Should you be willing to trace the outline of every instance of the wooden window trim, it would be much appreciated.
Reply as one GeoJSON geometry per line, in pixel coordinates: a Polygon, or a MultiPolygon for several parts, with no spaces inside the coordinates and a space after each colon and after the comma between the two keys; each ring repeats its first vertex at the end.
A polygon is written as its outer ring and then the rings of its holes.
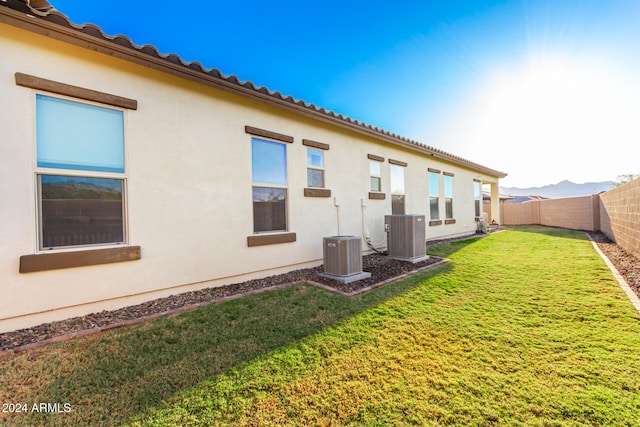
{"type": "Polygon", "coordinates": [[[96,249],[79,251],[47,253],[21,256],[19,270],[20,273],[26,273],[87,266],[131,261],[141,259],[141,250],[140,246],[128,246],[126,247],[96,249]]]}
{"type": "Polygon", "coordinates": [[[408,166],[408,163],[401,161],[393,159],[388,159],[388,161],[390,164],[399,166],[406,167],[408,166]]]}
{"type": "Polygon", "coordinates": [[[331,197],[331,191],[330,189],[320,188],[312,188],[306,187],[308,188],[304,188],[304,196],[307,197],[331,197]]]}
{"type": "Polygon", "coordinates": [[[303,145],[306,146],[319,149],[322,150],[328,150],[330,149],[330,145],[325,143],[315,141],[306,139],[303,139],[302,142],[303,145]]]}
{"type": "Polygon", "coordinates": [[[126,109],[137,110],[137,101],[132,99],[80,87],[62,83],[18,72],[15,76],[16,85],[49,92],[76,98],[100,103],[126,109]]]}
{"type": "Polygon", "coordinates": [[[248,236],[247,243],[248,247],[252,247],[269,245],[287,243],[296,242],[296,233],[290,233],[265,234],[248,236]]]}
{"type": "Polygon", "coordinates": [[[482,183],[482,180],[480,179],[475,179],[474,177],[473,181],[478,183],[482,183]]]}
{"type": "Polygon", "coordinates": [[[367,154],[367,158],[370,160],[372,160],[380,162],[384,162],[385,158],[381,156],[379,156],[372,154],[367,154]]]}
{"type": "Polygon", "coordinates": [[[445,222],[446,226],[448,224],[455,224],[456,222],[456,220],[454,219],[446,219],[445,222]]]}
{"type": "Polygon", "coordinates": [[[432,168],[428,168],[428,172],[437,173],[435,174],[440,174],[441,172],[440,170],[432,168]]]}
{"type": "Polygon", "coordinates": [[[245,132],[252,135],[268,138],[288,143],[294,143],[294,137],[286,135],[266,130],[250,126],[245,126],[245,132]]]}
{"type": "Polygon", "coordinates": [[[375,192],[369,192],[369,199],[374,200],[384,200],[386,199],[386,195],[385,193],[375,192]]]}
{"type": "Polygon", "coordinates": [[[443,172],[443,175],[453,177],[455,176],[455,174],[450,172],[443,172]]]}
{"type": "Polygon", "coordinates": [[[430,220],[429,222],[429,226],[435,226],[442,225],[442,220],[430,220]]]}

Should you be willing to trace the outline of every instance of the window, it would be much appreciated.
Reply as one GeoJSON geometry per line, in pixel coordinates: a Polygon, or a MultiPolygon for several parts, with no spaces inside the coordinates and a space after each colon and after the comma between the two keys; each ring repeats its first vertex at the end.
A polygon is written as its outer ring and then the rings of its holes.
{"type": "Polygon", "coordinates": [[[475,216],[476,218],[480,218],[482,216],[482,212],[481,208],[482,204],[482,199],[481,182],[477,181],[474,181],[474,196],[475,212],[475,216]]]}
{"type": "Polygon", "coordinates": [[[372,192],[381,192],[381,164],[377,161],[370,161],[370,184],[372,192]]]}
{"type": "Polygon", "coordinates": [[[287,167],[286,146],[281,143],[252,137],[253,216],[254,220],[254,233],[281,231],[287,231],[287,205],[287,167]]]}
{"type": "Polygon", "coordinates": [[[396,165],[390,165],[390,178],[392,201],[392,214],[405,214],[405,184],[404,167],[396,165]]]}
{"type": "Polygon", "coordinates": [[[453,219],[453,176],[445,174],[444,177],[444,189],[445,211],[445,219],[453,219]]]}
{"type": "Polygon", "coordinates": [[[325,187],[324,174],[324,152],[320,150],[312,148],[307,148],[307,183],[308,187],[323,188],[325,187]]]}
{"type": "Polygon", "coordinates": [[[439,180],[440,174],[435,172],[429,172],[429,178],[428,176],[429,184],[429,194],[430,216],[431,221],[440,220],[439,213],[439,180]]]}
{"type": "Polygon", "coordinates": [[[41,250],[74,246],[126,243],[125,211],[126,197],[126,186],[124,144],[124,111],[60,98],[36,94],[36,143],[39,246],[41,250]]]}

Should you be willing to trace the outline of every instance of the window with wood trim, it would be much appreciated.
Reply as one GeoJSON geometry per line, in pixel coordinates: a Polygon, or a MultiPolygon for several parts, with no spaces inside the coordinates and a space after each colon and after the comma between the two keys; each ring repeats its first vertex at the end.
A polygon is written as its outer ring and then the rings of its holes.
{"type": "Polygon", "coordinates": [[[377,161],[370,160],[370,188],[371,192],[382,192],[381,174],[381,163],[377,161]]]}
{"type": "Polygon", "coordinates": [[[391,188],[392,210],[392,214],[405,214],[405,167],[391,164],[390,167],[390,184],[391,188]]]}
{"type": "Polygon", "coordinates": [[[482,185],[480,181],[475,181],[474,179],[474,197],[475,217],[479,219],[482,215],[482,189],[481,187],[482,185]]]}
{"type": "Polygon", "coordinates": [[[282,143],[253,137],[252,142],[252,175],[253,185],[252,189],[253,201],[253,213],[254,233],[281,231],[287,231],[287,197],[288,189],[287,166],[287,156],[286,145],[282,143]]]}
{"type": "Polygon", "coordinates": [[[71,247],[116,244],[126,243],[126,185],[124,131],[124,112],[121,110],[59,97],[36,94],[36,165],[38,213],[38,245],[40,250],[71,247]]]}
{"type": "Polygon", "coordinates": [[[307,186],[313,188],[324,188],[325,186],[324,152],[325,151],[313,148],[307,148],[307,186]]]}
{"type": "Polygon", "coordinates": [[[440,174],[435,172],[428,172],[429,198],[430,220],[435,221],[440,219],[439,208],[439,200],[440,174]]]}
{"type": "Polygon", "coordinates": [[[444,174],[444,190],[445,212],[445,219],[453,219],[453,176],[444,174]]]}

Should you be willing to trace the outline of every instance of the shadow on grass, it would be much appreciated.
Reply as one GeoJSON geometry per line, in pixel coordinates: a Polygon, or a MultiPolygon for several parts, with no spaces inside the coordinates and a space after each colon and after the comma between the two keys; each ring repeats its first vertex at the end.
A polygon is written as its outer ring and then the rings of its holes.
{"type": "MultiPolygon", "coordinates": [[[[33,424],[97,425],[101,424],[118,425],[149,413],[152,408],[160,407],[177,394],[189,390],[203,382],[235,369],[281,347],[289,345],[334,326],[354,315],[414,289],[418,284],[450,269],[451,265],[446,264],[386,285],[361,295],[349,298],[309,285],[300,285],[204,307],[178,315],[166,317],[134,326],[122,328],[82,340],[77,340],[58,347],[56,357],[61,365],[54,371],[59,372],[35,398],[42,402],[63,402],[72,404],[72,412],[65,414],[44,414],[32,413],[23,421],[33,424]]],[[[445,255],[475,242],[475,239],[448,243],[438,250],[445,255]]],[[[42,362],[43,370],[55,360],[42,362]]]]}

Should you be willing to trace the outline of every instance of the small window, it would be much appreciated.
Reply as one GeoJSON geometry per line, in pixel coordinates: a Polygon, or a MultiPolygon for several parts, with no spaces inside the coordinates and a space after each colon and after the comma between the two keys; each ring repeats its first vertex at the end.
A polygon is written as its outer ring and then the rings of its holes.
{"type": "Polygon", "coordinates": [[[126,241],[125,211],[126,197],[125,157],[124,152],[124,112],[119,110],[38,94],[36,98],[36,165],[38,206],[39,248],[44,249],[105,244],[120,244],[126,241]]]}
{"type": "Polygon", "coordinates": [[[281,231],[287,231],[287,167],[286,146],[281,143],[256,138],[252,138],[252,153],[253,205],[254,233],[281,231]]]}
{"type": "Polygon", "coordinates": [[[482,204],[482,199],[481,182],[475,181],[474,182],[474,198],[475,212],[475,216],[476,218],[480,218],[482,214],[481,208],[482,204]]]}
{"type": "Polygon", "coordinates": [[[444,179],[444,189],[445,211],[445,219],[453,219],[453,177],[445,174],[444,179]]]}
{"type": "Polygon", "coordinates": [[[404,167],[396,165],[390,165],[390,178],[392,201],[392,214],[405,214],[405,172],[404,167]]]}
{"type": "Polygon", "coordinates": [[[312,148],[307,148],[307,187],[323,188],[325,187],[324,170],[324,152],[320,150],[312,148]]]}
{"type": "Polygon", "coordinates": [[[370,184],[372,192],[381,192],[381,167],[379,162],[375,161],[370,161],[370,184]]]}
{"type": "Polygon", "coordinates": [[[428,178],[429,182],[429,194],[430,216],[430,220],[439,220],[439,182],[440,174],[433,172],[429,172],[428,178]]]}

